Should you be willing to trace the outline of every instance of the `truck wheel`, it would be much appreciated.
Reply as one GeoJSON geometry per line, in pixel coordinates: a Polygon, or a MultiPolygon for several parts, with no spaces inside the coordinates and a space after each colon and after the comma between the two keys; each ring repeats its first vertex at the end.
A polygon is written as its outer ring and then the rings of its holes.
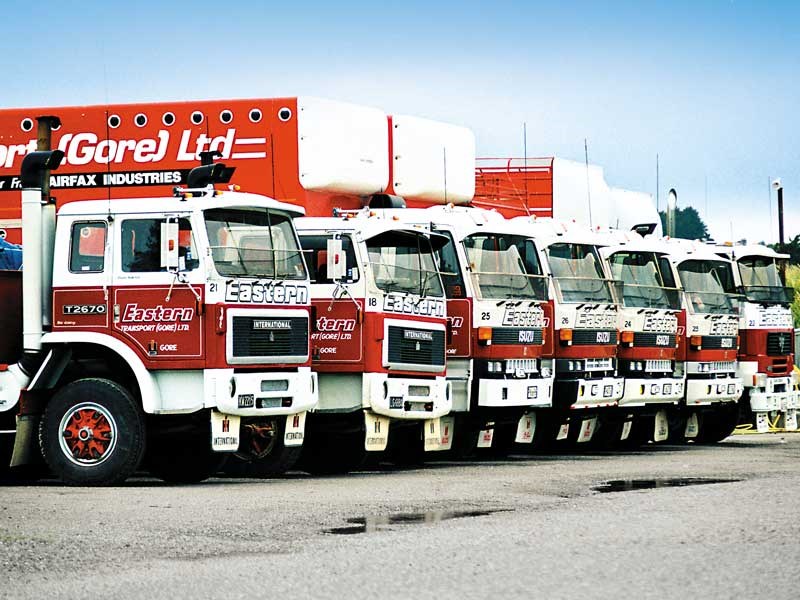
{"type": "Polygon", "coordinates": [[[284,445],[285,417],[272,419],[267,423],[252,423],[242,424],[242,441],[241,450],[230,457],[225,466],[225,474],[235,477],[254,478],[265,478],[280,475],[291,469],[298,461],[302,452],[302,445],[288,447],[284,445]]]}
{"type": "Polygon", "coordinates": [[[40,446],[45,460],[55,475],[68,485],[83,485],[98,486],[119,484],[133,474],[143,457],[145,445],[145,426],[143,414],[138,404],[126,389],[107,379],[93,378],[78,380],[67,385],[56,393],[48,404],[41,421],[39,433],[40,446]]]}
{"type": "Polygon", "coordinates": [[[711,444],[720,442],[732,434],[739,422],[739,407],[737,402],[726,402],[715,408],[713,412],[705,415],[698,435],[698,442],[703,443],[711,444]]]}
{"type": "Polygon", "coordinates": [[[476,448],[476,457],[480,459],[485,459],[490,460],[507,458],[515,449],[515,441],[517,430],[517,423],[507,424],[495,424],[492,445],[488,448],[476,448]]]}
{"type": "Polygon", "coordinates": [[[472,456],[477,451],[478,437],[481,428],[471,419],[469,414],[456,414],[452,434],[453,439],[451,449],[446,452],[446,458],[453,460],[463,460],[472,456]]]}
{"type": "Polygon", "coordinates": [[[388,461],[396,465],[409,467],[422,465],[427,458],[424,446],[422,423],[415,422],[408,424],[392,424],[385,456],[388,461]]]}
{"type": "Polygon", "coordinates": [[[616,418],[608,415],[600,414],[597,418],[597,427],[591,439],[588,443],[588,448],[602,450],[611,450],[618,449],[622,443],[621,437],[625,423],[625,419],[616,418]]]}
{"type": "Polygon", "coordinates": [[[211,447],[211,441],[210,432],[196,432],[154,437],[149,440],[147,454],[145,458],[145,465],[148,471],[155,477],[169,483],[183,484],[198,483],[220,472],[229,457],[228,453],[214,452],[211,447]]]}
{"type": "Polygon", "coordinates": [[[358,468],[365,462],[368,453],[365,448],[364,435],[363,431],[340,433],[318,431],[308,437],[303,444],[299,468],[313,475],[326,475],[343,474],[358,468]]]}
{"type": "Polygon", "coordinates": [[[655,417],[649,416],[636,415],[633,420],[631,428],[628,437],[619,444],[622,448],[630,450],[639,448],[647,444],[654,436],[653,434],[655,426],[655,417]]]}
{"type": "Polygon", "coordinates": [[[534,431],[533,440],[530,444],[516,444],[516,451],[520,451],[526,453],[534,453],[555,450],[558,446],[557,437],[562,423],[564,419],[561,415],[550,410],[536,410],[536,426],[534,431]]]}

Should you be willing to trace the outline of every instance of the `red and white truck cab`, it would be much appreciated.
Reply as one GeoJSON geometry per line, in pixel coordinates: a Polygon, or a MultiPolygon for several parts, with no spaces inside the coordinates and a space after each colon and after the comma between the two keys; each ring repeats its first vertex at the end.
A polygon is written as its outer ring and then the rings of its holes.
{"type": "Polygon", "coordinates": [[[739,297],[734,278],[734,264],[729,260],[716,254],[713,247],[695,241],[671,239],[664,243],[669,251],[669,258],[678,274],[684,311],[681,324],[683,333],[679,351],[686,375],[686,391],[683,414],[675,423],[686,422],[684,437],[701,441],[718,441],[728,436],[738,423],[738,401],[743,389],[742,379],[737,373],[737,348],[739,344],[739,297]]]}
{"type": "Polygon", "coordinates": [[[678,342],[681,299],[676,276],[663,243],[644,238],[636,232],[615,230],[597,234],[608,245],[601,248],[600,252],[606,262],[612,278],[621,284],[621,303],[619,315],[618,373],[624,377],[624,392],[619,404],[622,419],[615,420],[622,425],[618,439],[624,440],[629,437],[632,428],[635,436],[660,442],[666,440],[668,435],[668,420],[667,409],[679,404],[684,394],[683,364],[678,364],[678,342]],[[643,427],[648,431],[636,432],[643,427]]]}
{"type": "Polygon", "coordinates": [[[466,207],[435,206],[429,208],[392,211],[402,221],[429,225],[432,231],[447,239],[436,251],[438,267],[441,272],[446,297],[449,326],[447,352],[447,376],[452,388],[452,436],[447,440],[446,425],[443,430],[443,445],[454,443],[458,453],[467,453],[476,448],[494,448],[501,451],[508,450],[514,442],[531,443],[536,425],[536,410],[551,407],[553,388],[553,358],[545,356],[545,344],[552,338],[549,329],[552,319],[547,313],[547,282],[539,252],[533,242],[515,225],[496,212],[466,207]]]}
{"type": "Polygon", "coordinates": [[[551,278],[550,294],[554,317],[555,387],[552,412],[547,429],[542,431],[542,436],[586,442],[590,440],[596,427],[598,410],[616,407],[624,392],[624,380],[617,372],[617,358],[619,315],[619,292],[616,284],[608,275],[599,252],[603,240],[585,227],[560,223],[547,218],[517,217],[511,220],[525,226],[531,237],[544,249],[551,278]]]}
{"type": "Polygon", "coordinates": [[[42,202],[42,183],[48,169],[57,169],[64,154],[56,151],[29,154],[22,168],[23,291],[23,356],[0,373],[0,405],[6,414],[16,408],[18,424],[16,453],[21,455],[34,435],[33,425],[40,421],[41,452],[52,471],[66,482],[76,484],[109,484],[124,480],[138,467],[147,444],[151,471],[167,480],[197,480],[208,476],[219,463],[210,451],[256,454],[267,447],[275,451],[302,444],[305,412],[317,405],[316,376],[311,372],[309,348],[309,280],[292,220],[302,209],[258,195],[216,191],[211,184],[222,165],[209,165],[196,170],[194,189],[177,190],[173,197],[68,202],[55,214],[55,205],[42,202]]]}
{"type": "Polygon", "coordinates": [[[798,377],[794,370],[794,331],[790,305],[794,297],[794,290],[785,286],[784,273],[788,255],[780,254],[765,246],[757,245],[717,247],[718,252],[735,261],[734,278],[743,295],[739,316],[739,333],[741,337],[738,356],[738,372],[744,385],[743,403],[746,414],[753,413],[758,431],[768,431],[770,424],[770,415],[782,414],[785,429],[797,430],[797,410],[799,402],[798,377]]]}
{"type": "Polygon", "coordinates": [[[346,470],[357,465],[367,451],[384,451],[395,433],[410,446],[419,441],[418,447],[408,448],[408,453],[426,450],[440,450],[440,418],[450,412],[451,399],[445,373],[445,353],[447,330],[445,298],[428,227],[408,225],[380,215],[383,211],[367,209],[339,213],[338,217],[303,218],[295,220],[310,269],[312,301],[315,324],[311,337],[312,364],[319,377],[320,403],[308,421],[312,430],[306,463],[311,471],[346,470]]]}

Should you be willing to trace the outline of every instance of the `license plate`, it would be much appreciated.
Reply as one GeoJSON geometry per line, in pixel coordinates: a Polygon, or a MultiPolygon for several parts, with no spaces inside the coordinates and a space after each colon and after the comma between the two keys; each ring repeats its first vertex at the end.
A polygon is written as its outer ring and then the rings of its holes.
{"type": "Polygon", "coordinates": [[[613,393],[613,385],[605,385],[603,389],[603,396],[607,398],[612,397],[613,393]]]}
{"type": "Polygon", "coordinates": [[[538,388],[534,386],[529,386],[527,389],[527,398],[530,399],[537,399],[538,395],[538,388]]]}
{"type": "Polygon", "coordinates": [[[404,406],[403,397],[393,396],[389,398],[389,409],[403,409],[404,406]]]}
{"type": "Polygon", "coordinates": [[[727,388],[727,392],[729,395],[733,395],[735,392],[735,384],[728,384],[727,388]]]}
{"type": "Polygon", "coordinates": [[[255,396],[252,394],[242,394],[238,396],[238,408],[253,408],[255,405],[255,396]]]}
{"type": "Polygon", "coordinates": [[[672,391],[672,384],[668,383],[666,384],[664,384],[663,389],[664,394],[670,394],[672,391]]]}

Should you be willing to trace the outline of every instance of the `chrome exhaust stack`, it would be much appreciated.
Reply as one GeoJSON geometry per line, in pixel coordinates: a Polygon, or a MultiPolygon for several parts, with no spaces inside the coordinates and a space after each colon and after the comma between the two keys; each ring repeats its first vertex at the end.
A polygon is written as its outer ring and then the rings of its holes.
{"type": "Polygon", "coordinates": [[[64,155],[62,151],[39,151],[28,154],[23,161],[21,172],[22,191],[23,255],[23,354],[18,363],[8,367],[6,371],[0,372],[0,404],[4,411],[13,408],[18,402],[21,391],[27,386],[41,364],[41,342],[45,320],[43,295],[44,291],[44,274],[52,269],[44,269],[42,241],[44,206],[42,200],[42,191],[50,170],[55,170],[60,164],[64,155]]]}

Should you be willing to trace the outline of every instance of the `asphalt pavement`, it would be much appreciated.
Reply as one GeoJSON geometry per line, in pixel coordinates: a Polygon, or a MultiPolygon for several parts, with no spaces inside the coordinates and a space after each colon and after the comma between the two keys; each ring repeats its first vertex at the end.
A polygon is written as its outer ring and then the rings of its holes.
{"type": "Polygon", "coordinates": [[[436,463],[417,469],[386,468],[323,479],[298,473],[271,480],[214,479],[199,485],[173,486],[142,478],[118,488],[66,488],[54,483],[0,486],[0,597],[5,598],[284,598],[612,598],[799,598],[800,590],[800,434],[735,436],[716,446],[650,446],[636,452],[519,456],[497,461],[436,463]]]}

